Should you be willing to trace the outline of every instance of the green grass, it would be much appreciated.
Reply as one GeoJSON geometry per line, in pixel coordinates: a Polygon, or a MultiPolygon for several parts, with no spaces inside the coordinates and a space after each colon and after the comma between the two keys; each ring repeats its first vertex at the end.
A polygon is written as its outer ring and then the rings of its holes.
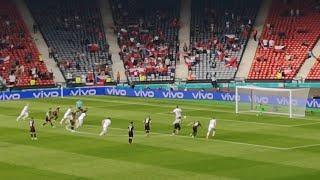
{"type": "Polygon", "coordinates": [[[234,115],[234,104],[212,101],[168,100],[135,98],[95,96],[97,97],[82,97],[85,106],[89,108],[88,114],[83,126],[75,133],[71,133],[57,123],[55,128],[41,126],[47,109],[58,105],[62,107],[61,117],[68,106],[73,105],[78,98],[47,99],[0,102],[0,171],[1,179],[135,179],[141,180],[148,179],[288,179],[320,179],[320,121],[317,113],[308,115],[306,119],[289,119],[288,117],[264,115],[260,117],[250,114],[234,115]],[[27,122],[15,122],[16,118],[22,108],[26,103],[30,104],[31,116],[36,117],[36,127],[38,135],[38,141],[30,141],[27,122]],[[183,121],[181,134],[173,137],[169,135],[172,131],[173,114],[170,113],[176,105],[180,105],[187,118],[183,121]],[[216,136],[209,140],[204,139],[208,123],[212,115],[218,119],[218,126],[216,136]],[[99,137],[101,120],[108,116],[112,116],[112,124],[107,136],[99,137]],[[204,127],[199,130],[199,136],[194,139],[189,136],[192,129],[186,125],[195,120],[201,121],[204,127]],[[152,133],[149,138],[144,136],[142,120],[149,114],[152,118],[152,133]],[[135,121],[136,133],[133,145],[128,145],[127,128],[129,121],[135,121]]]}

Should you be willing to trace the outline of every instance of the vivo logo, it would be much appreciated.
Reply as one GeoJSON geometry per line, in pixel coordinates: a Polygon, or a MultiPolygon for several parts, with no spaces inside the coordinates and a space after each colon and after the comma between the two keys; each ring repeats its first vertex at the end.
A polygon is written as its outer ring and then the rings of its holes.
{"type": "MultiPolygon", "coordinates": [[[[235,101],[235,95],[234,94],[232,95],[228,93],[222,93],[221,96],[222,100],[227,101],[235,101]]],[[[240,99],[240,96],[239,97],[240,99]]]]}
{"type": "MultiPolygon", "coordinates": [[[[289,105],[290,103],[289,104],[289,99],[284,97],[280,98],[277,98],[277,103],[280,105],[289,105]]],[[[292,99],[292,104],[293,106],[297,106],[298,105],[298,101],[294,99],[292,99]]]]}
{"type": "Polygon", "coordinates": [[[210,99],[210,100],[214,99],[214,97],[213,93],[207,93],[199,91],[200,92],[194,93],[192,93],[192,95],[194,99],[210,99]]]}
{"type": "Polygon", "coordinates": [[[34,98],[45,98],[54,97],[58,97],[60,96],[59,92],[55,91],[46,92],[42,91],[38,92],[34,92],[33,95],[34,98]]]}
{"type": "Polygon", "coordinates": [[[181,92],[174,92],[169,91],[165,92],[162,92],[163,96],[166,98],[176,98],[180,99],[184,98],[184,94],[181,92]]]}
{"type": "Polygon", "coordinates": [[[249,102],[259,103],[266,104],[270,101],[269,100],[268,97],[260,96],[258,96],[254,95],[253,97],[252,95],[252,99],[250,95],[249,97],[249,102]]]}
{"type": "Polygon", "coordinates": [[[135,96],[142,97],[147,97],[151,98],[155,96],[153,91],[134,91],[135,95],[135,96]]]}
{"type": "Polygon", "coordinates": [[[20,98],[20,94],[14,93],[16,94],[8,94],[2,93],[4,94],[0,94],[0,100],[19,100],[20,98]]]}
{"type": "Polygon", "coordinates": [[[107,94],[110,95],[122,96],[126,96],[127,94],[126,90],[121,89],[117,89],[113,88],[111,89],[105,89],[107,90],[107,94]]]}
{"type": "Polygon", "coordinates": [[[319,102],[315,99],[311,99],[313,100],[308,100],[306,104],[307,104],[307,107],[314,108],[320,108],[320,102],[319,102]]]}
{"type": "Polygon", "coordinates": [[[70,92],[70,96],[85,96],[89,95],[91,96],[96,95],[96,90],[94,89],[79,89],[75,90],[71,90],[70,92]]]}

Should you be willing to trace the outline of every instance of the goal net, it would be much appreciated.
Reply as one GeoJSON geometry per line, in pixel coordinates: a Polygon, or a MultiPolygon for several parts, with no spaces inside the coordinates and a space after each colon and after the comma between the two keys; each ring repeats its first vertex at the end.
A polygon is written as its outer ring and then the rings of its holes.
{"type": "Polygon", "coordinates": [[[238,86],[235,93],[236,105],[236,113],[251,112],[260,113],[258,114],[267,113],[272,114],[287,115],[291,118],[296,117],[305,117],[306,105],[309,92],[309,88],[290,89],[276,88],[266,88],[251,86],[238,86]]]}

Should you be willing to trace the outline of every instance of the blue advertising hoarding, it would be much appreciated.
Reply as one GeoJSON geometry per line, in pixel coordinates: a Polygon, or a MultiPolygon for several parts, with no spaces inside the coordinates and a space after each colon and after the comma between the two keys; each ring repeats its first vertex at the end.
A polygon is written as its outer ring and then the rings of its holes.
{"type": "MultiPolygon", "coordinates": [[[[86,87],[54,89],[43,89],[25,90],[13,92],[5,91],[0,93],[0,101],[12,100],[27,99],[32,99],[59,97],[78,96],[87,96],[104,95],[119,96],[136,97],[155,98],[178,99],[210,100],[225,101],[235,101],[235,94],[228,92],[219,92],[197,91],[178,91],[156,90],[136,90],[129,88],[106,87],[105,86],[101,87],[86,87]]],[[[283,105],[287,105],[289,102],[288,98],[284,97],[276,96],[267,97],[261,96],[256,96],[252,99],[247,96],[241,96],[241,101],[248,102],[252,100],[258,103],[267,103],[283,105]]],[[[320,108],[320,100],[308,98],[306,105],[309,108],[320,108]]],[[[295,103],[300,103],[298,102],[292,102],[295,103]]]]}

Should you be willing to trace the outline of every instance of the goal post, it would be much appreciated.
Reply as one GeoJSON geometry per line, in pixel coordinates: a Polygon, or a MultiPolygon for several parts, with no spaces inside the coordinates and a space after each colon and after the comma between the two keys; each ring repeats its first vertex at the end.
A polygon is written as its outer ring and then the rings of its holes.
{"type": "Polygon", "coordinates": [[[286,115],[291,118],[298,117],[305,117],[306,105],[309,92],[309,88],[286,89],[284,88],[267,88],[252,86],[237,86],[235,90],[235,112],[237,113],[252,112],[261,114],[262,113],[271,114],[286,115]]]}

